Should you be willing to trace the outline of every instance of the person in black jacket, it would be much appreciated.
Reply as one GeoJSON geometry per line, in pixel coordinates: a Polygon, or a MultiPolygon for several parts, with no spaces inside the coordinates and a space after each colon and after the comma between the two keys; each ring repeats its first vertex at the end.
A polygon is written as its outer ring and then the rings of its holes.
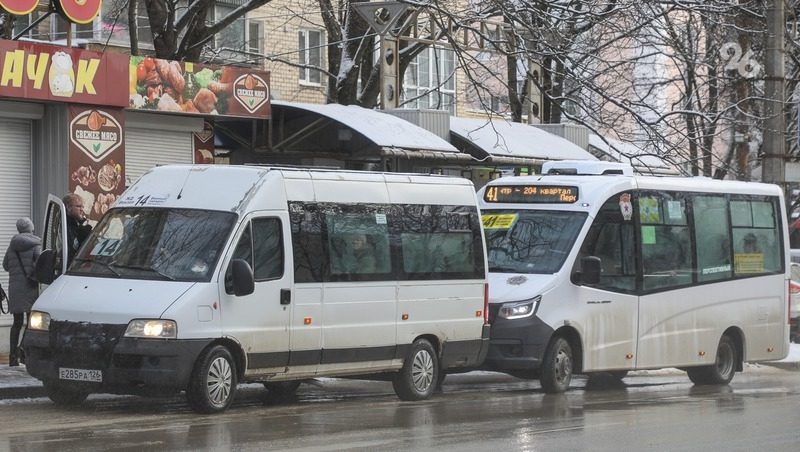
{"type": "Polygon", "coordinates": [[[34,277],[35,262],[41,252],[41,239],[33,234],[34,226],[31,220],[26,217],[17,220],[16,226],[19,233],[12,237],[3,259],[3,269],[9,273],[8,297],[9,311],[13,316],[13,322],[10,334],[9,366],[19,366],[19,338],[22,327],[25,321],[25,316],[30,314],[31,308],[38,295],[38,285],[34,277]]]}
{"type": "Polygon", "coordinates": [[[89,235],[93,227],[86,223],[87,219],[84,209],[84,201],[79,195],[72,193],[68,193],[61,199],[66,209],[67,217],[67,265],[71,264],[72,261],[81,245],[89,235]]]}

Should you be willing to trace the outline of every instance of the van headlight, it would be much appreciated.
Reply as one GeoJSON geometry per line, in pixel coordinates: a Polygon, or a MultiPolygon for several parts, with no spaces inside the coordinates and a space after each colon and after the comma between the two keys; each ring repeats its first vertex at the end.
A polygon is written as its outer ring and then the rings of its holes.
{"type": "Polygon", "coordinates": [[[29,319],[29,327],[31,330],[44,331],[49,331],[50,322],[51,320],[49,313],[34,310],[30,312],[29,319]]]}
{"type": "Polygon", "coordinates": [[[509,319],[509,320],[525,318],[532,316],[535,312],[538,306],[541,296],[538,296],[532,299],[518,302],[504,303],[499,310],[498,315],[500,318],[509,319]]]}
{"type": "Polygon", "coordinates": [[[177,337],[177,327],[176,322],[171,320],[149,319],[137,319],[131,321],[128,325],[124,335],[126,337],[146,338],[173,339],[177,337]]]}

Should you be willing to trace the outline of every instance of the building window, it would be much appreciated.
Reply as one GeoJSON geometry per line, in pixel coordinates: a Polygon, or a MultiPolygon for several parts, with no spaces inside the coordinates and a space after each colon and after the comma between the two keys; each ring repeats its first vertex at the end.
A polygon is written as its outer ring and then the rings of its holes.
{"type": "Polygon", "coordinates": [[[298,30],[298,64],[303,67],[299,67],[299,79],[301,83],[321,84],[321,72],[312,68],[321,68],[322,58],[322,53],[323,33],[318,30],[298,30]]]}
{"type": "Polygon", "coordinates": [[[402,97],[403,108],[416,109],[425,109],[446,110],[455,115],[455,61],[454,52],[450,49],[430,47],[420,53],[409,66],[405,73],[402,97]]]}
{"type": "Polygon", "coordinates": [[[66,40],[68,27],[71,27],[72,35],[72,39],[93,39],[94,35],[96,20],[94,22],[87,24],[71,24],[61,17],[57,15],[52,15],[51,29],[53,33],[53,41],[66,40]]]}
{"type": "MultiPolygon", "coordinates": [[[[232,23],[215,35],[215,48],[224,48],[238,50],[244,50],[246,21],[244,16],[241,16],[232,23]]],[[[237,8],[234,4],[215,3],[214,8],[214,13],[213,22],[215,23],[221,20],[237,8]]]]}
{"type": "MultiPolygon", "coordinates": [[[[110,38],[111,42],[124,43],[127,47],[130,37],[129,32],[131,24],[128,23],[128,3],[121,4],[118,2],[107,2],[102,5],[99,28],[100,30],[100,38],[105,40],[110,38]]],[[[144,0],[137,1],[137,22],[138,42],[139,46],[152,47],[153,43],[152,33],[150,29],[149,18],[144,0]]]]}
{"type": "Polygon", "coordinates": [[[263,22],[254,20],[247,20],[247,33],[246,40],[248,48],[247,51],[253,54],[258,54],[260,55],[264,53],[264,48],[263,44],[264,40],[263,22]]]}

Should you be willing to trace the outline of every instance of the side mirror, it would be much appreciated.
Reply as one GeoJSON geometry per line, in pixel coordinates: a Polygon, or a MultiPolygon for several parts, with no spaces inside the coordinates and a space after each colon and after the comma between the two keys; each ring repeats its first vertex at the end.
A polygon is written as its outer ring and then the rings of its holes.
{"type": "Polygon", "coordinates": [[[586,284],[596,284],[600,281],[601,267],[601,258],[594,256],[586,256],[581,259],[581,283],[586,284]]]}
{"type": "Polygon", "coordinates": [[[234,295],[241,296],[252,294],[255,288],[253,271],[249,264],[244,259],[234,259],[231,264],[233,291],[234,295]]]}
{"type": "Polygon", "coordinates": [[[56,277],[55,272],[55,267],[56,253],[50,249],[42,251],[36,262],[35,269],[36,280],[43,284],[51,284],[56,277]]]}

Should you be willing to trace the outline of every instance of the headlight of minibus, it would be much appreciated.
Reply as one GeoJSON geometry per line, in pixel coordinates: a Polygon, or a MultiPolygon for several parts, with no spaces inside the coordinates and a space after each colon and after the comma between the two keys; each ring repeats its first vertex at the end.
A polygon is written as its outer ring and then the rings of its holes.
{"type": "Polygon", "coordinates": [[[498,313],[498,317],[511,320],[525,318],[532,316],[535,312],[538,306],[541,296],[538,296],[533,299],[517,302],[506,303],[502,305],[498,313]]]}
{"type": "Polygon", "coordinates": [[[177,338],[177,327],[176,322],[171,320],[149,319],[137,319],[131,321],[128,325],[124,337],[172,339],[177,338]]]}
{"type": "Polygon", "coordinates": [[[44,331],[48,331],[49,329],[51,318],[49,314],[45,312],[35,310],[30,312],[29,319],[29,328],[32,330],[44,331]]]}

